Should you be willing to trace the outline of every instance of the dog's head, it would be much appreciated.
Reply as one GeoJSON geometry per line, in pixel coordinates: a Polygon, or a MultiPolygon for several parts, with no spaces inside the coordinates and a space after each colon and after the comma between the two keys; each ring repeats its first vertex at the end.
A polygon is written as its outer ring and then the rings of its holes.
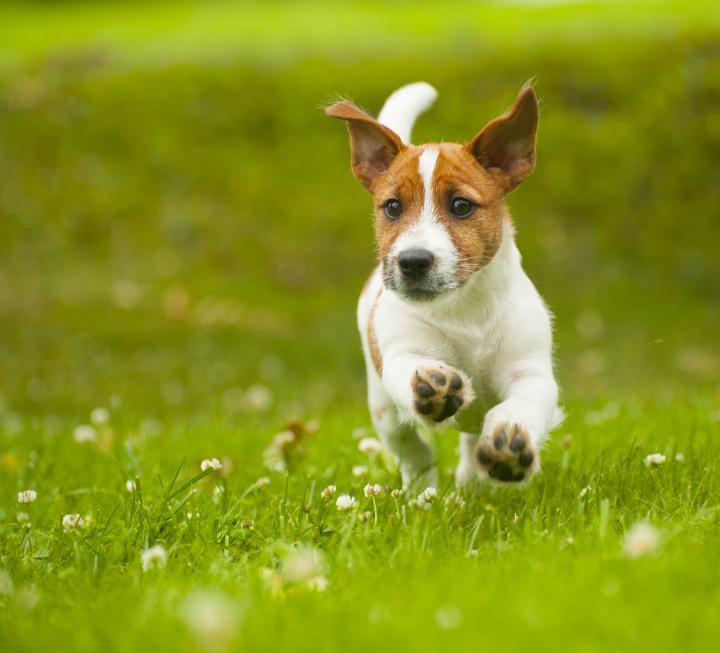
{"type": "Polygon", "coordinates": [[[349,131],[354,175],[374,197],[375,231],[385,285],[412,301],[427,301],[460,287],[476,272],[488,264],[499,249],[506,213],[505,196],[526,178],[534,168],[538,105],[533,89],[528,86],[521,91],[511,109],[489,123],[465,145],[446,143],[417,146],[405,145],[397,134],[348,101],[341,101],[325,109],[328,115],[345,120],[349,131]]]}

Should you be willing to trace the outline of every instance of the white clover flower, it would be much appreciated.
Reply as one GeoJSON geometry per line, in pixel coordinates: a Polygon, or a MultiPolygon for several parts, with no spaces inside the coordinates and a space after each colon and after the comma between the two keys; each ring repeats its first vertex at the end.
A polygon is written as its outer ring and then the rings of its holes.
{"type": "Polygon", "coordinates": [[[161,568],[165,566],[167,559],[167,553],[165,549],[162,545],[155,545],[143,550],[141,553],[141,562],[143,571],[147,572],[152,569],[161,568]]]}
{"type": "Polygon", "coordinates": [[[244,395],[243,402],[247,409],[258,412],[264,411],[270,408],[273,402],[273,394],[269,387],[259,384],[249,387],[244,395]]]}
{"type": "Polygon", "coordinates": [[[25,587],[21,588],[17,591],[16,598],[17,603],[20,608],[25,611],[30,611],[35,609],[40,599],[40,595],[35,586],[33,585],[26,585],[25,587]]]}
{"type": "Polygon", "coordinates": [[[62,522],[63,528],[66,532],[78,528],[87,528],[92,524],[93,520],[92,515],[87,515],[83,517],[79,514],[74,513],[64,515],[62,522]]]}
{"type": "Polygon", "coordinates": [[[37,492],[31,489],[27,489],[18,493],[17,498],[18,502],[25,504],[34,502],[37,498],[37,492]]]}
{"type": "Polygon", "coordinates": [[[8,572],[4,569],[0,569],[0,596],[11,596],[14,592],[14,586],[12,578],[8,572]]]}
{"type": "Polygon", "coordinates": [[[624,554],[628,557],[634,559],[651,554],[657,551],[660,545],[660,534],[658,530],[647,522],[639,522],[626,532],[623,540],[622,547],[624,554]]]}
{"type": "Polygon", "coordinates": [[[366,498],[371,498],[376,496],[380,494],[383,488],[378,484],[366,484],[363,491],[366,498]]]}
{"type": "Polygon", "coordinates": [[[287,472],[287,466],[288,460],[291,456],[293,451],[298,445],[298,440],[295,433],[291,430],[285,430],[274,435],[270,442],[263,452],[263,463],[266,468],[271,471],[281,473],[287,472]]]}
{"type": "Polygon", "coordinates": [[[364,427],[356,427],[352,432],[352,437],[355,439],[360,440],[368,436],[369,432],[368,428],[364,427]]]}
{"type": "Polygon", "coordinates": [[[82,443],[93,442],[97,439],[97,432],[95,428],[90,425],[83,424],[78,426],[74,429],[73,436],[74,440],[78,443],[82,443]]]}
{"type": "Polygon", "coordinates": [[[90,414],[90,420],[92,424],[96,425],[100,425],[107,424],[110,417],[109,412],[106,408],[102,407],[96,407],[90,414]]]}
{"type": "Polygon", "coordinates": [[[305,583],[305,587],[310,590],[315,591],[322,592],[326,590],[328,586],[328,580],[323,576],[317,576],[307,580],[305,583]]]}
{"type": "Polygon", "coordinates": [[[358,519],[361,523],[365,523],[373,518],[373,513],[369,511],[364,511],[358,515],[358,519]]]}
{"type": "Polygon", "coordinates": [[[327,485],[321,492],[321,498],[327,501],[332,499],[336,493],[337,489],[335,485],[327,485]]]}
{"type": "Polygon", "coordinates": [[[114,282],[112,288],[112,295],[114,304],[119,308],[126,310],[131,310],[135,308],[141,300],[143,292],[141,286],[133,280],[125,279],[119,279],[114,282]]]}
{"type": "Polygon", "coordinates": [[[303,546],[290,552],[281,562],[281,577],[284,582],[315,591],[324,591],[327,587],[328,583],[324,574],[326,566],[324,557],[321,551],[313,547],[303,546]]]}
{"type": "Polygon", "coordinates": [[[360,440],[358,447],[359,451],[364,454],[371,458],[375,456],[382,451],[382,444],[375,438],[369,437],[365,437],[360,440]]]}
{"type": "Polygon", "coordinates": [[[310,580],[324,575],[325,567],[325,562],[324,557],[321,551],[313,547],[308,546],[304,546],[293,550],[285,556],[281,563],[281,567],[280,571],[285,583],[303,584],[310,580]]]}
{"type": "Polygon", "coordinates": [[[223,593],[216,591],[197,590],[191,593],[183,600],[179,608],[180,616],[203,650],[222,651],[228,649],[238,633],[239,621],[238,606],[223,593]]]}
{"type": "Polygon", "coordinates": [[[336,501],[336,506],[339,511],[344,511],[349,510],[353,508],[357,505],[357,500],[353,497],[347,494],[343,494],[338,497],[336,501]]]}
{"type": "Polygon", "coordinates": [[[207,459],[202,461],[200,467],[202,472],[208,470],[206,469],[218,470],[222,468],[223,466],[219,459],[215,458],[207,459]]]}
{"type": "Polygon", "coordinates": [[[460,510],[464,510],[466,506],[466,501],[456,492],[451,492],[444,498],[444,505],[448,508],[452,506],[457,506],[460,510]]]}
{"type": "Polygon", "coordinates": [[[125,483],[125,489],[128,493],[132,493],[137,491],[137,485],[135,481],[130,479],[128,479],[125,483]]]}
{"type": "Polygon", "coordinates": [[[164,425],[160,420],[153,418],[147,418],[142,420],[139,426],[140,432],[143,435],[149,437],[156,437],[162,432],[164,425]]]}
{"type": "Polygon", "coordinates": [[[451,605],[438,608],[435,613],[435,619],[438,626],[444,630],[449,630],[457,628],[462,623],[462,612],[457,606],[451,605]]]}
{"type": "Polygon", "coordinates": [[[677,462],[683,462],[685,461],[685,457],[683,453],[681,452],[677,452],[674,457],[674,460],[677,462]]]}
{"type": "Polygon", "coordinates": [[[259,577],[265,589],[269,591],[274,598],[283,596],[283,580],[279,573],[273,569],[266,567],[261,567],[258,571],[259,577]]]}
{"type": "Polygon", "coordinates": [[[646,456],[645,461],[646,466],[651,467],[657,467],[665,463],[666,459],[665,455],[658,453],[654,453],[646,456]]]}
{"type": "Polygon", "coordinates": [[[352,475],[359,478],[365,476],[368,472],[368,468],[365,466],[361,465],[357,465],[352,467],[352,475]]]}
{"type": "Polygon", "coordinates": [[[418,505],[422,507],[429,507],[438,496],[438,492],[435,487],[429,486],[418,495],[417,500],[418,505]]]}
{"type": "Polygon", "coordinates": [[[282,449],[286,447],[294,445],[296,442],[296,437],[295,433],[291,430],[286,430],[276,434],[273,439],[273,443],[278,449],[282,449]]]}
{"type": "Polygon", "coordinates": [[[270,484],[271,480],[270,478],[266,476],[262,476],[255,481],[255,487],[258,488],[264,487],[270,484]]]}
{"type": "Polygon", "coordinates": [[[393,499],[397,499],[403,496],[405,492],[404,491],[403,489],[397,488],[393,489],[390,493],[390,495],[393,499]]]}

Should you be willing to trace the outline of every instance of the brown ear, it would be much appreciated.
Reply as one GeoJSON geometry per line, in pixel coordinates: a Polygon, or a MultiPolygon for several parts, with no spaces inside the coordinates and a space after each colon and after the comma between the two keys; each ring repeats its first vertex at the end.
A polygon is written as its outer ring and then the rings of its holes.
{"type": "Polygon", "coordinates": [[[526,86],[520,92],[512,108],[506,113],[491,121],[466,145],[466,149],[472,153],[479,163],[504,184],[509,192],[524,180],[533,170],[535,163],[535,149],[538,118],[538,102],[532,87],[526,86]]]}
{"type": "Polygon", "coordinates": [[[346,120],[350,138],[353,173],[366,189],[370,190],[375,177],[386,170],[397,154],[405,147],[399,136],[348,101],[341,101],[325,109],[325,113],[329,116],[346,120]]]}

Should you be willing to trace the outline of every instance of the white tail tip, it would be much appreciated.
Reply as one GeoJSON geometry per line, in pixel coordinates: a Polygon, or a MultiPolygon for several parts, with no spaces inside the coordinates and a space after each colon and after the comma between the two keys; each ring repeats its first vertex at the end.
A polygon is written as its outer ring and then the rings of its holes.
{"type": "Polygon", "coordinates": [[[399,88],[388,97],[378,117],[379,122],[394,131],[405,143],[409,143],[414,124],[418,116],[430,108],[437,97],[437,91],[429,84],[425,82],[415,82],[399,88]]]}

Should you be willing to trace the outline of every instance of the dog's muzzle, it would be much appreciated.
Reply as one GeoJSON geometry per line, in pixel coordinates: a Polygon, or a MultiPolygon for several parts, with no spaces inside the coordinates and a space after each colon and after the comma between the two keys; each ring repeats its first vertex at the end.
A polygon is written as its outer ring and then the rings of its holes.
{"type": "Polygon", "coordinates": [[[445,290],[445,285],[437,272],[437,263],[435,255],[429,250],[421,248],[411,248],[402,251],[393,259],[385,259],[384,264],[384,277],[385,285],[408,299],[415,301],[426,301],[434,298],[445,290]]]}

